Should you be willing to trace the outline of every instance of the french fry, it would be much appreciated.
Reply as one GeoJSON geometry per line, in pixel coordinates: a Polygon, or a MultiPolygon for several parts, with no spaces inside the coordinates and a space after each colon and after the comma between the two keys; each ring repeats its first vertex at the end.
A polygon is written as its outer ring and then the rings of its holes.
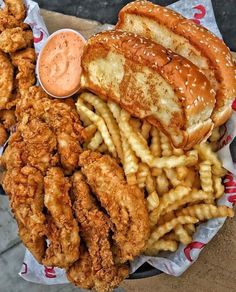
{"type": "Polygon", "coordinates": [[[162,169],[156,168],[152,168],[151,171],[151,175],[154,177],[160,176],[162,173],[162,169]]]}
{"type": "Polygon", "coordinates": [[[190,168],[189,167],[188,172],[187,176],[186,176],[183,184],[188,187],[193,187],[195,181],[196,175],[196,173],[194,169],[192,168],[190,168]]]}
{"type": "Polygon", "coordinates": [[[206,160],[210,161],[212,165],[212,171],[214,175],[221,177],[225,175],[226,173],[225,169],[222,166],[222,164],[218,158],[216,153],[213,152],[209,144],[205,143],[200,143],[200,144],[195,146],[194,148],[197,150],[200,157],[202,161],[206,160]]]}
{"type": "Polygon", "coordinates": [[[82,122],[84,127],[87,127],[92,124],[91,120],[85,115],[87,114],[84,114],[81,110],[80,112],[78,111],[80,119],[82,122]]]}
{"type": "Polygon", "coordinates": [[[154,191],[148,195],[147,199],[147,203],[148,211],[152,211],[154,209],[158,207],[159,203],[159,199],[158,195],[156,191],[154,191]]]}
{"type": "Polygon", "coordinates": [[[172,153],[177,156],[183,155],[184,153],[185,152],[181,149],[178,149],[173,147],[172,153]]]}
{"type": "Polygon", "coordinates": [[[170,240],[160,239],[152,244],[151,246],[146,249],[144,253],[149,256],[153,256],[157,255],[160,251],[169,251],[173,252],[177,250],[178,246],[178,243],[176,241],[172,240],[170,240]]]}
{"type": "Polygon", "coordinates": [[[166,135],[161,132],[160,133],[160,139],[161,145],[162,155],[165,156],[171,156],[173,151],[172,147],[170,143],[169,139],[166,135]]]}
{"type": "Polygon", "coordinates": [[[111,136],[113,142],[115,146],[118,156],[122,162],[123,158],[123,152],[121,144],[121,138],[119,129],[118,125],[111,112],[107,104],[98,97],[95,95],[86,92],[81,94],[80,98],[86,102],[92,105],[99,114],[103,119],[105,122],[111,136]]]}
{"type": "Polygon", "coordinates": [[[181,166],[176,168],[177,178],[181,181],[185,179],[187,177],[189,169],[185,166],[181,166]]]}
{"type": "Polygon", "coordinates": [[[160,200],[159,206],[151,212],[150,216],[149,216],[151,224],[151,225],[155,225],[157,223],[158,219],[165,209],[172,204],[177,200],[181,200],[182,198],[186,196],[190,193],[191,189],[183,186],[177,186],[176,188],[171,190],[163,196],[160,200]]]}
{"type": "Polygon", "coordinates": [[[149,137],[150,132],[152,127],[151,124],[150,124],[145,120],[144,119],[141,129],[141,133],[145,140],[147,140],[149,137]]]}
{"type": "Polygon", "coordinates": [[[150,149],[153,155],[153,156],[158,157],[162,156],[161,155],[161,152],[160,137],[159,133],[156,127],[153,126],[151,130],[151,142],[150,149]]]}
{"type": "Polygon", "coordinates": [[[197,151],[193,150],[188,152],[187,155],[182,155],[178,157],[174,156],[158,158],[153,156],[148,146],[146,141],[139,132],[137,134],[129,123],[130,116],[125,110],[121,110],[121,114],[120,117],[121,121],[119,124],[122,131],[125,135],[131,147],[139,158],[145,163],[147,163],[149,167],[153,168],[157,167],[158,168],[173,168],[178,166],[193,165],[197,162],[198,158],[197,151]]]}
{"type": "Polygon", "coordinates": [[[164,172],[163,173],[163,170],[161,174],[157,176],[156,180],[157,190],[158,194],[162,195],[168,192],[169,190],[169,182],[164,172]]]}
{"type": "Polygon", "coordinates": [[[174,211],[185,205],[189,203],[194,203],[200,201],[204,201],[208,198],[208,194],[201,190],[194,189],[186,196],[185,196],[180,200],[176,200],[165,209],[165,212],[168,213],[172,211],[174,211]]]}
{"type": "Polygon", "coordinates": [[[188,233],[191,237],[194,233],[195,233],[196,229],[194,224],[186,224],[185,223],[184,228],[188,233]]]}
{"type": "Polygon", "coordinates": [[[148,175],[149,171],[149,170],[148,166],[144,163],[139,163],[137,177],[138,186],[141,188],[144,188],[145,186],[146,179],[148,175]]]}
{"type": "Polygon", "coordinates": [[[224,185],[222,183],[222,178],[218,177],[213,175],[213,179],[212,177],[213,180],[214,194],[215,199],[217,199],[221,197],[224,193],[224,185]]]}
{"type": "Polygon", "coordinates": [[[153,232],[152,232],[147,244],[147,247],[152,246],[153,243],[157,241],[167,233],[168,233],[172,230],[178,225],[189,224],[194,224],[198,223],[199,220],[196,218],[191,216],[187,216],[179,216],[166,223],[155,228],[153,232]]]}
{"type": "Polygon", "coordinates": [[[141,124],[142,126],[141,120],[135,118],[131,118],[130,120],[130,124],[135,130],[136,131],[141,133],[141,124]]]}
{"type": "Polygon", "coordinates": [[[136,177],[135,173],[136,174],[138,170],[138,160],[130,146],[125,136],[121,133],[122,148],[123,156],[123,162],[122,160],[124,170],[128,184],[130,184],[132,185],[137,183],[136,177]]]}
{"type": "Polygon", "coordinates": [[[103,140],[103,139],[99,131],[97,131],[94,136],[90,141],[87,146],[87,148],[94,151],[98,149],[98,147],[102,144],[103,140]]]}
{"type": "Polygon", "coordinates": [[[199,165],[199,171],[201,183],[202,190],[207,193],[213,193],[213,185],[211,169],[211,164],[208,160],[201,162],[199,165]]]}
{"type": "Polygon", "coordinates": [[[79,113],[83,113],[94,123],[95,123],[104,141],[104,142],[107,146],[109,151],[112,155],[113,157],[117,157],[116,149],[106,125],[102,117],[99,116],[90,110],[84,105],[80,97],[77,101],[76,106],[77,109],[79,113]]]}
{"type": "Polygon", "coordinates": [[[186,245],[190,243],[192,240],[192,238],[184,228],[183,225],[177,225],[174,229],[175,232],[178,237],[179,241],[184,244],[186,245]]]}
{"type": "Polygon", "coordinates": [[[107,105],[112,113],[117,122],[119,122],[119,120],[121,109],[116,103],[109,100],[107,103],[107,105]]]}
{"type": "Polygon", "coordinates": [[[181,184],[181,181],[178,179],[176,170],[171,168],[169,169],[164,169],[164,171],[166,175],[166,176],[172,185],[174,187],[175,187],[181,184]]]}
{"type": "Polygon", "coordinates": [[[190,216],[195,217],[201,221],[210,220],[208,219],[223,217],[232,217],[234,216],[234,212],[231,208],[224,206],[216,206],[212,204],[197,204],[199,205],[195,205],[187,207],[177,212],[178,217],[179,216],[190,216]]]}
{"type": "Polygon", "coordinates": [[[83,129],[83,137],[85,137],[85,141],[87,141],[91,139],[95,134],[97,130],[97,126],[94,124],[90,124],[90,125],[83,129]]]}

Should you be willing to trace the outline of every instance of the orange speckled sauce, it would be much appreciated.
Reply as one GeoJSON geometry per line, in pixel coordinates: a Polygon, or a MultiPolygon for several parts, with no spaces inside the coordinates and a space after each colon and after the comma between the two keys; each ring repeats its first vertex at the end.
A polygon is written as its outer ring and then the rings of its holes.
{"type": "Polygon", "coordinates": [[[81,37],[74,32],[70,31],[63,31],[57,34],[56,34],[47,42],[40,55],[38,67],[38,71],[41,82],[46,91],[50,94],[61,97],[70,95],[74,93],[79,89],[80,85],[80,80],[82,68],[81,67],[81,58],[85,42],[81,37]]]}

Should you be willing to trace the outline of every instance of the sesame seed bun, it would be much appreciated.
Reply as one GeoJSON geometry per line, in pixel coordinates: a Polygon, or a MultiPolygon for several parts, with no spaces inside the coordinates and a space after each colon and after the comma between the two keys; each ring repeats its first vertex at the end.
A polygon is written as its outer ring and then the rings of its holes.
{"type": "Polygon", "coordinates": [[[211,130],[213,124],[210,118],[215,104],[215,93],[212,89],[209,81],[193,63],[150,40],[140,36],[122,31],[114,30],[116,31],[109,31],[98,34],[89,39],[82,58],[83,73],[81,82],[83,87],[95,93],[120,104],[120,106],[135,116],[142,119],[147,119],[150,123],[164,131],[170,138],[174,146],[187,149],[199,142],[207,136],[211,130]]]}
{"type": "Polygon", "coordinates": [[[202,72],[206,75],[211,84],[212,88],[216,91],[216,102],[212,117],[216,127],[222,124],[231,116],[231,105],[236,95],[236,74],[235,68],[230,51],[224,43],[224,42],[203,27],[175,12],[170,9],[159,6],[147,1],[136,1],[130,3],[121,10],[119,14],[119,19],[116,28],[142,35],[166,47],[188,59],[193,63],[200,68],[202,72]]]}

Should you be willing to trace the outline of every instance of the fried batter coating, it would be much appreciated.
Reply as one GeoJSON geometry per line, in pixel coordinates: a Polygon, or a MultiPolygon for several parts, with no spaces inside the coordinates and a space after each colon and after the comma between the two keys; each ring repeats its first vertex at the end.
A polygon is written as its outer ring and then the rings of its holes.
{"type": "Polygon", "coordinates": [[[40,171],[33,167],[29,166],[25,166],[21,168],[14,168],[6,171],[3,180],[3,186],[10,199],[10,203],[12,211],[18,224],[20,237],[23,242],[30,250],[37,260],[41,261],[45,251],[45,236],[46,232],[45,223],[45,216],[43,213],[44,202],[43,181],[43,177],[40,171]]]}
{"type": "Polygon", "coordinates": [[[0,48],[3,52],[8,53],[13,53],[21,49],[32,46],[33,42],[33,35],[31,30],[24,30],[20,27],[15,27],[17,28],[13,28],[5,29],[0,35],[0,48]]]}
{"type": "Polygon", "coordinates": [[[26,9],[23,0],[4,0],[6,7],[9,12],[9,14],[13,15],[15,19],[19,21],[23,21],[26,15],[26,9]]]}
{"type": "Polygon", "coordinates": [[[9,129],[15,125],[16,123],[16,118],[14,110],[1,110],[0,113],[0,119],[2,123],[5,128],[5,129],[9,129]]]}
{"type": "Polygon", "coordinates": [[[1,123],[0,125],[0,146],[4,145],[5,141],[6,143],[7,137],[8,137],[7,132],[3,125],[1,123]]]}
{"type": "Polygon", "coordinates": [[[107,155],[102,155],[98,153],[90,151],[85,151],[80,156],[80,164],[82,167],[82,172],[86,177],[88,183],[97,197],[101,204],[106,210],[109,215],[114,226],[114,233],[113,238],[116,244],[117,261],[122,263],[131,260],[142,252],[150,233],[150,228],[147,208],[143,193],[141,191],[137,186],[129,186],[125,181],[123,172],[114,159],[107,155]]]}
{"type": "Polygon", "coordinates": [[[4,109],[6,105],[10,98],[12,90],[13,90],[13,82],[14,72],[13,67],[9,59],[4,53],[0,51],[0,109],[4,109]]]}
{"type": "Polygon", "coordinates": [[[44,93],[40,87],[33,86],[26,95],[22,97],[18,104],[16,108],[16,114],[19,120],[22,120],[24,116],[37,117],[44,121],[53,131],[56,135],[58,144],[58,151],[60,159],[62,165],[65,170],[66,174],[71,174],[78,166],[79,156],[81,152],[80,142],[82,141],[83,128],[80,124],[80,120],[78,115],[75,109],[71,104],[70,99],[65,101],[53,99],[50,99],[47,94],[44,93]]]}
{"type": "MultiPolygon", "coordinates": [[[[74,204],[73,204],[76,216],[81,226],[81,235],[85,242],[88,248],[89,255],[91,259],[91,272],[93,275],[94,289],[97,291],[107,291],[116,287],[124,278],[120,277],[120,269],[124,269],[124,266],[115,265],[110,242],[111,223],[107,215],[100,211],[93,198],[81,172],[76,172],[72,178],[72,191],[74,198],[74,204]]],[[[127,273],[124,277],[128,275],[128,268],[127,273]]]]}
{"type": "Polygon", "coordinates": [[[55,266],[63,268],[67,268],[75,262],[79,257],[79,249],[80,241],[78,224],[77,223],[73,216],[71,201],[68,193],[71,186],[67,177],[66,179],[61,169],[56,167],[49,169],[44,180],[45,198],[44,202],[49,212],[48,223],[48,230],[47,235],[50,242],[49,246],[46,251],[46,255],[43,260],[43,264],[49,266],[55,266]]]}
{"type": "Polygon", "coordinates": [[[33,85],[34,85],[36,80],[35,75],[35,70],[36,54],[34,49],[32,48],[26,48],[26,49],[19,51],[16,52],[11,54],[11,59],[14,66],[18,68],[18,72],[16,76],[17,86],[21,95],[25,94],[26,91],[33,85]]]}

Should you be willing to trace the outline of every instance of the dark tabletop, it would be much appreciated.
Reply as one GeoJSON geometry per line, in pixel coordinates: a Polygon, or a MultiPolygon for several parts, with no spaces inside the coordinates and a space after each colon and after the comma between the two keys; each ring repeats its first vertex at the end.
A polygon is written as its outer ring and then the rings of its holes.
{"type": "MultiPolygon", "coordinates": [[[[66,14],[78,16],[82,18],[92,19],[99,21],[103,23],[110,23],[115,24],[117,20],[117,15],[119,10],[126,4],[132,1],[122,0],[34,0],[40,4],[41,9],[42,8],[59,12],[66,14]]],[[[213,5],[216,18],[219,28],[223,36],[226,43],[232,50],[236,51],[236,0],[212,0],[213,5]]],[[[153,0],[151,1],[161,5],[168,5],[172,3],[177,2],[172,0],[153,0]]]]}

